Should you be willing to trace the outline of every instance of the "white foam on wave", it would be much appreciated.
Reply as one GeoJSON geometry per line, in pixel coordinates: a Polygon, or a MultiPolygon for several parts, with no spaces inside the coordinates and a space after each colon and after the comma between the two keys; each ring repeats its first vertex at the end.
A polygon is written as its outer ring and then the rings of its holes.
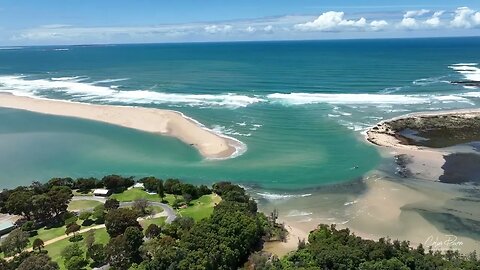
{"type": "Polygon", "coordinates": [[[226,134],[228,135],[241,136],[249,137],[253,134],[249,133],[241,133],[236,131],[232,128],[227,128],[223,126],[219,125],[213,125],[211,130],[212,130],[217,133],[226,134]]]}
{"type": "Polygon", "coordinates": [[[52,77],[51,80],[54,81],[73,81],[77,82],[79,81],[88,79],[87,77],[77,76],[68,76],[64,77],[52,77]]]}
{"type": "Polygon", "coordinates": [[[347,206],[355,204],[359,201],[355,200],[353,201],[352,201],[344,203],[344,206],[347,206]]]}
{"type": "Polygon", "coordinates": [[[52,50],[56,51],[68,51],[71,49],[65,48],[57,48],[52,50]]]}
{"type": "Polygon", "coordinates": [[[219,132],[208,128],[204,125],[196,120],[192,118],[187,116],[180,112],[176,112],[178,113],[183,117],[195,123],[196,124],[200,127],[204,129],[214,133],[223,138],[225,138],[234,142],[234,143],[230,145],[235,148],[235,151],[229,156],[225,158],[207,158],[210,160],[222,160],[235,158],[244,154],[247,150],[247,145],[241,141],[233,137],[220,133],[219,132]]]}
{"type": "Polygon", "coordinates": [[[48,91],[61,92],[72,96],[81,101],[91,101],[112,102],[130,104],[181,104],[189,106],[211,106],[235,108],[247,106],[264,100],[258,97],[254,97],[229,93],[216,95],[208,94],[192,94],[172,93],[156,92],[147,90],[119,91],[109,87],[101,86],[90,83],[84,83],[77,80],[65,79],[50,80],[46,79],[34,79],[30,80],[23,76],[0,76],[0,91],[8,92],[18,95],[36,97],[42,97],[48,91]]]}
{"type": "Polygon", "coordinates": [[[385,88],[381,91],[380,92],[384,94],[389,94],[400,91],[404,88],[402,87],[388,87],[386,88],[385,88]]]}
{"type": "Polygon", "coordinates": [[[476,63],[466,63],[462,64],[455,64],[448,67],[459,73],[466,79],[472,81],[480,81],[480,68],[476,67],[479,65],[476,63]]]}
{"type": "Polygon", "coordinates": [[[260,193],[259,191],[257,194],[265,199],[270,200],[281,200],[293,198],[297,198],[308,197],[312,195],[313,194],[307,193],[309,194],[278,194],[266,192],[260,193]]]}
{"type": "Polygon", "coordinates": [[[281,93],[275,93],[267,96],[271,101],[280,103],[286,105],[300,105],[324,103],[331,104],[364,104],[368,105],[391,104],[425,104],[439,102],[471,102],[466,99],[461,97],[449,95],[444,96],[440,95],[406,95],[384,94],[345,94],[341,93],[335,94],[313,93],[291,93],[287,94],[281,93]]]}
{"type": "Polygon", "coordinates": [[[313,214],[312,212],[307,212],[299,210],[291,210],[287,215],[287,217],[300,217],[309,216],[313,214]]]}
{"type": "Polygon", "coordinates": [[[91,83],[94,84],[109,83],[116,82],[125,81],[131,79],[129,78],[120,78],[116,79],[108,79],[96,81],[95,81],[91,83]]]}
{"type": "Polygon", "coordinates": [[[427,78],[418,79],[412,82],[412,84],[420,86],[425,86],[433,84],[442,83],[448,83],[450,82],[446,80],[442,80],[446,77],[442,76],[441,77],[437,77],[427,78]]]}
{"type": "Polygon", "coordinates": [[[455,64],[452,64],[452,66],[475,66],[479,64],[477,63],[459,63],[455,64]]]}

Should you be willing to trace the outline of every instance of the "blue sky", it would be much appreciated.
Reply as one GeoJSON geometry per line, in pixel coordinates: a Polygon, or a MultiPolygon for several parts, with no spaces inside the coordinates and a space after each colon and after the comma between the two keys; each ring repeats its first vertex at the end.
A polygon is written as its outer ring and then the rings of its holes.
{"type": "Polygon", "coordinates": [[[0,45],[26,45],[164,42],[216,41],[322,39],[412,37],[453,36],[480,36],[480,1],[424,0],[383,1],[377,0],[343,0],[331,1],[297,0],[239,0],[235,1],[219,0],[129,0],[28,0],[0,0],[0,45]]]}

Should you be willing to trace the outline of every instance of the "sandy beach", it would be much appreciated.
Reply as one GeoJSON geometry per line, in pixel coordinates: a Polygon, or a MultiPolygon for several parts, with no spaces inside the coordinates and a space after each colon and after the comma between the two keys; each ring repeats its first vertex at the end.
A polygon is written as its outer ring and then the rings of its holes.
{"type": "Polygon", "coordinates": [[[97,105],[45,99],[37,99],[26,97],[16,96],[4,93],[0,93],[0,107],[24,110],[39,113],[60,116],[73,117],[103,122],[128,128],[174,137],[196,148],[203,157],[210,159],[222,159],[231,157],[237,154],[239,150],[244,147],[241,142],[229,137],[222,136],[204,127],[199,123],[176,111],[149,108],[105,105],[97,105]]]}

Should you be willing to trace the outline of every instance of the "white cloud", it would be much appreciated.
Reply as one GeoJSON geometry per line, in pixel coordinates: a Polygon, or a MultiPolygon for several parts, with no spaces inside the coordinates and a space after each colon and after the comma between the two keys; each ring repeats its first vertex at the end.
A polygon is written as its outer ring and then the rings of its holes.
{"type": "Polygon", "coordinates": [[[383,20],[375,20],[371,22],[370,25],[373,31],[379,31],[385,29],[390,24],[387,21],[383,20]]]}
{"type": "Polygon", "coordinates": [[[399,26],[401,28],[411,29],[415,29],[419,27],[419,24],[418,24],[416,19],[414,18],[408,17],[404,17],[400,23],[399,26]]]}
{"type": "Polygon", "coordinates": [[[268,25],[264,27],[263,30],[268,33],[273,33],[273,26],[272,25],[268,25]]]}
{"type": "Polygon", "coordinates": [[[344,12],[329,11],[322,14],[316,19],[305,23],[297,24],[294,27],[295,29],[303,31],[322,31],[333,32],[349,30],[366,30],[369,26],[366,19],[362,17],[357,20],[349,20],[344,18],[345,14],[344,12]]]}
{"type": "Polygon", "coordinates": [[[451,33],[459,32],[460,27],[463,31],[476,31],[475,27],[480,27],[480,12],[466,7],[460,7],[446,12],[425,9],[413,10],[395,14],[373,13],[358,14],[354,18],[341,11],[328,11],[319,16],[301,15],[291,15],[240,20],[184,23],[180,24],[164,24],[148,26],[76,26],[61,24],[51,24],[20,30],[4,31],[0,38],[18,44],[60,44],[132,42],[209,41],[234,40],[297,39],[349,37],[389,37],[406,35],[402,30],[415,31],[432,31],[436,29],[451,33]],[[400,21],[394,17],[401,17],[400,21]],[[313,32],[321,32],[321,35],[313,32]],[[380,32],[374,34],[369,32],[380,32]]]}
{"type": "Polygon", "coordinates": [[[256,32],[256,28],[251,26],[249,26],[244,30],[248,33],[255,33],[256,32]]]}
{"type": "Polygon", "coordinates": [[[431,12],[430,11],[430,10],[425,9],[422,9],[418,10],[412,10],[408,11],[404,14],[404,18],[411,18],[420,16],[424,15],[431,12]]]}
{"type": "Polygon", "coordinates": [[[455,15],[453,19],[450,23],[452,27],[459,28],[471,28],[475,27],[480,26],[480,12],[477,12],[467,7],[460,7],[455,10],[455,15]]]}
{"type": "Polygon", "coordinates": [[[444,13],[444,11],[438,11],[434,12],[431,16],[426,19],[421,18],[426,16],[424,15],[431,13],[432,11],[425,9],[420,10],[416,10],[408,11],[404,13],[402,21],[398,25],[399,28],[410,30],[420,29],[437,28],[443,23],[440,18],[444,13]]]}
{"type": "Polygon", "coordinates": [[[231,32],[233,28],[231,25],[208,25],[204,27],[205,32],[210,33],[208,34],[226,33],[231,32]]]}
{"type": "Polygon", "coordinates": [[[432,28],[436,28],[440,26],[442,22],[441,22],[440,18],[444,13],[444,11],[438,11],[434,13],[431,18],[427,19],[424,23],[426,23],[424,24],[432,28]]]}
{"type": "Polygon", "coordinates": [[[473,21],[475,25],[480,25],[480,12],[476,12],[472,17],[473,21]]]}

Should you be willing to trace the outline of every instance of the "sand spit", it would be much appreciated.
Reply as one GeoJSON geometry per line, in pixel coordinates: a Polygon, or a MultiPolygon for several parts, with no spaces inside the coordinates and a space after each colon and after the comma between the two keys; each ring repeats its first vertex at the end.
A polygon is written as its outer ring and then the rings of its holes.
{"type": "Polygon", "coordinates": [[[245,147],[241,142],[232,138],[218,134],[206,128],[199,123],[185,116],[181,113],[175,111],[149,108],[106,105],[97,105],[64,101],[16,96],[9,94],[4,94],[0,93],[0,107],[24,110],[45,114],[78,118],[102,122],[152,133],[175,137],[197,149],[203,157],[210,159],[222,159],[234,157],[242,151],[245,147]]]}

